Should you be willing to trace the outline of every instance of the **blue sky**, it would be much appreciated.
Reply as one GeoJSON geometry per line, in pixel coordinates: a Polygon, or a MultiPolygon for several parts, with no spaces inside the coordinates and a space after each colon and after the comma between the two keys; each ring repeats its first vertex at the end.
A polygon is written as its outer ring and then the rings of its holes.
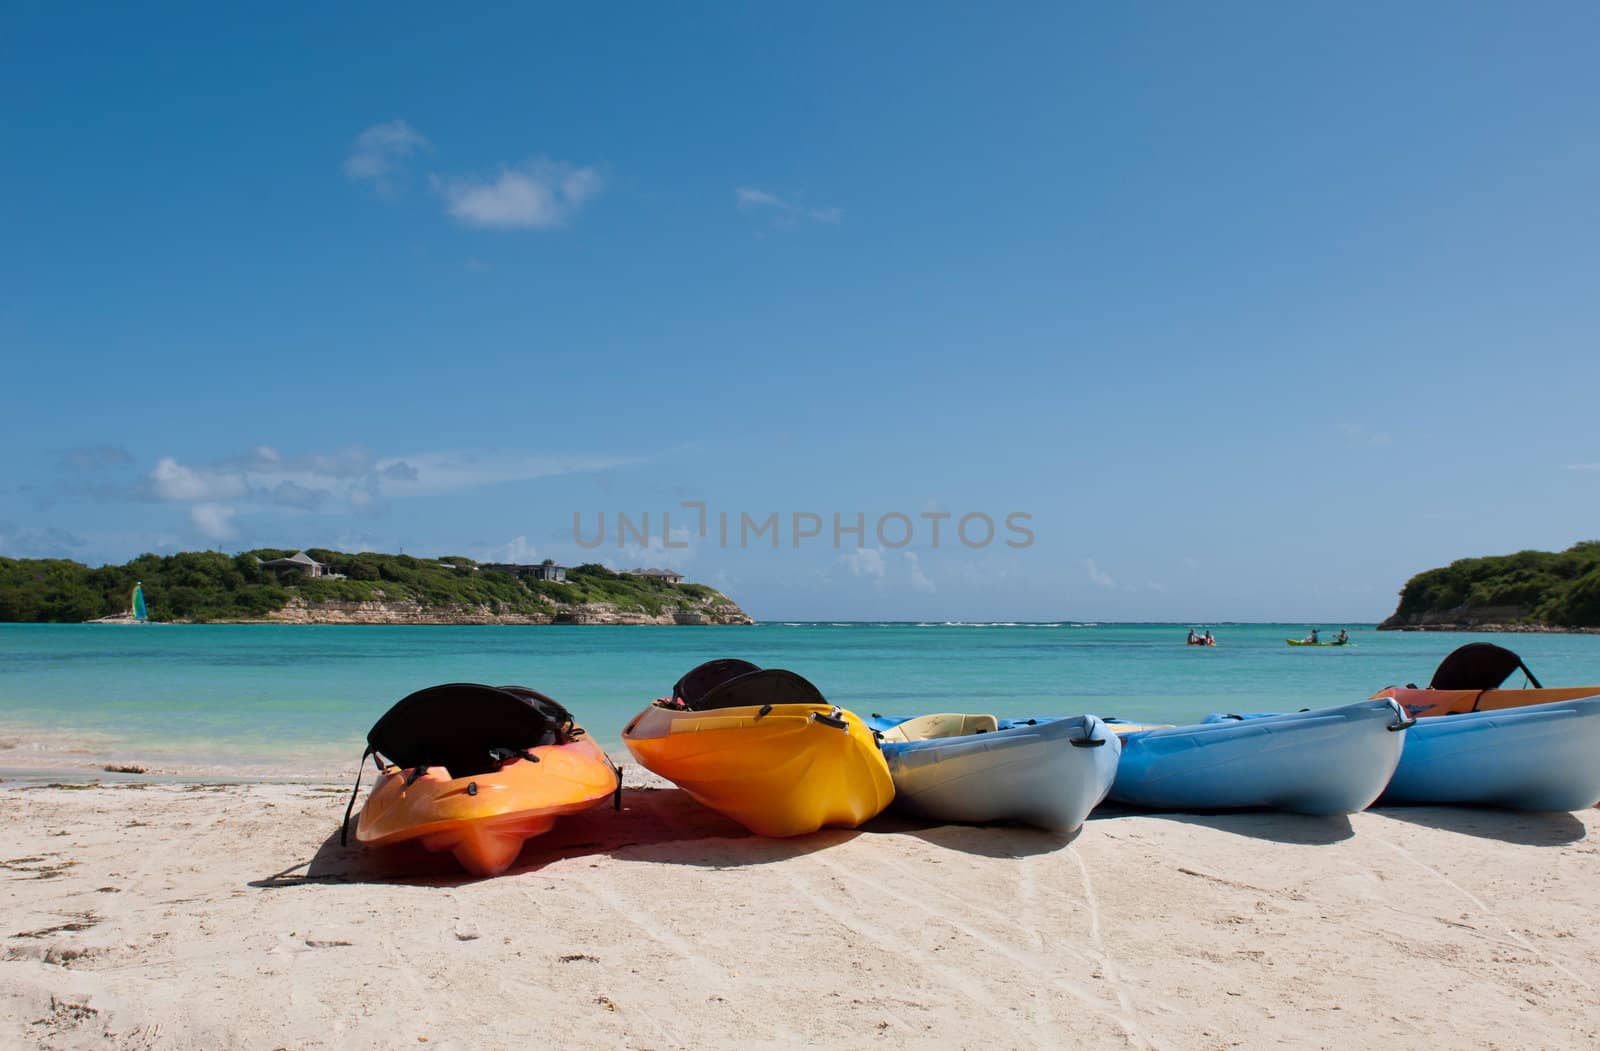
{"type": "Polygon", "coordinates": [[[1599,11],[1592,5],[1417,4],[1349,10],[1227,3],[1215,5],[628,5],[449,12],[417,5],[282,7],[251,20],[219,20],[215,7],[77,10],[13,4],[0,22],[0,337],[7,387],[0,427],[0,554],[121,561],[144,550],[310,546],[676,566],[771,619],[1381,619],[1410,573],[1460,556],[1569,544],[1600,533],[1600,429],[1593,420],[1600,305],[1599,11]],[[688,500],[731,515],[864,514],[868,542],[728,545],[693,529],[661,547],[660,512],[689,526],[688,500]],[[572,527],[601,513],[651,514],[653,544],[579,549],[572,527]],[[966,514],[1029,514],[1030,546],[951,544],[949,526],[966,514]],[[909,546],[883,548],[871,527],[897,513],[916,527],[909,546]],[[930,544],[931,515],[949,512],[941,545],[930,544]]]}

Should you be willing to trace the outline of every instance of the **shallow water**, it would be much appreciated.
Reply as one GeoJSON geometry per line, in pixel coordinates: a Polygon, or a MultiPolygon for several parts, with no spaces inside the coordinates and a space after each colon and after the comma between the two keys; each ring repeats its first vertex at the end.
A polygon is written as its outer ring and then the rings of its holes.
{"type": "MultiPolygon", "coordinates": [[[[1350,702],[1389,684],[1427,681],[1440,658],[1463,642],[1491,638],[1518,651],[1546,685],[1600,683],[1600,636],[1391,633],[1352,627],[1350,648],[1290,648],[1282,640],[1304,634],[1306,625],[1214,625],[1217,648],[1185,647],[1186,625],[944,625],[902,624],[772,624],[753,627],[470,627],[0,625],[0,726],[10,732],[74,737],[209,763],[233,759],[339,761],[358,755],[366,728],[395,701],[416,688],[451,680],[527,684],[565,702],[603,745],[616,747],[627,719],[699,661],[725,655],[792,669],[812,679],[832,701],[861,712],[989,711],[1001,717],[1089,712],[1141,721],[1190,721],[1209,712],[1294,709],[1350,702]]],[[[1327,639],[1342,625],[1323,626],[1327,639]]]]}

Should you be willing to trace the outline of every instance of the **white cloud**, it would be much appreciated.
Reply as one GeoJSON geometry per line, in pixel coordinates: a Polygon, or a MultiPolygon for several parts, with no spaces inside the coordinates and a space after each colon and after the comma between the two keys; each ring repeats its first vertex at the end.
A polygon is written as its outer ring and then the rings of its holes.
{"type": "Polygon", "coordinates": [[[1593,462],[1591,463],[1573,463],[1566,466],[1566,470],[1581,471],[1600,471],[1600,462],[1593,462]]]}
{"type": "Polygon", "coordinates": [[[875,548],[859,548],[839,556],[854,576],[867,577],[880,580],[885,576],[886,566],[881,552],[875,548]]]}
{"type": "Polygon", "coordinates": [[[201,534],[209,539],[218,541],[232,539],[238,534],[233,523],[237,513],[234,507],[213,503],[200,503],[190,507],[189,514],[192,523],[201,534]]]}
{"type": "Polygon", "coordinates": [[[742,211],[767,211],[785,220],[803,219],[824,224],[836,225],[842,221],[842,209],[831,206],[811,206],[795,200],[786,199],[772,192],[752,187],[738,187],[735,191],[736,203],[742,211]]]}
{"type": "Polygon", "coordinates": [[[541,556],[535,546],[529,542],[526,536],[519,535],[504,545],[492,550],[493,555],[483,561],[526,564],[541,561],[541,556]]]}
{"type": "Polygon", "coordinates": [[[1088,579],[1097,586],[1107,590],[1114,590],[1117,586],[1116,581],[1107,573],[1100,568],[1095,560],[1091,558],[1082,560],[1088,579]]]}
{"type": "Polygon", "coordinates": [[[907,550],[903,553],[909,576],[909,582],[912,589],[920,592],[931,593],[937,590],[932,580],[926,576],[921,568],[919,556],[915,552],[907,550]]]}
{"type": "Polygon", "coordinates": [[[194,469],[181,464],[171,457],[162,457],[148,475],[147,482],[151,492],[159,500],[173,502],[211,502],[235,499],[244,495],[249,490],[243,475],[235,471],[209,468],[194,469]]]}
{"type": "Polygon", "coordinates": [[[346,177],[354,181],[370,181],[380,193],[393,192],[392,178],[405,160],[417,152],[430,148],[430,142],[403,120],[398,119],[368,127],[355,138],[343,166],[346,177]]]}
{"type": "Polygon", "coordinates": [[[769,192],[753,188],[741,187],[736,189],[736,197],[740,206],[766,206],[787,209],[789,206],[777,196],[769,192]]]}
{"type": "MultiPolygon", "coordinates": [[[[660,568],[683,569],[694,561],[696,538],[687,527],[672,526],[669,533],[670,545],[663,541],[661,519],[651,515],[648,522],[651,531],[643,545],[632,540],[616,549],[616,568],[621,571],[637,568],[660,568]]],[[[646,523],[642,518],[630,517],[633,526],[642,529],[646,523]]]]}
{"type": "Polygon", "coordinates": [[[468,177],[434,178],[434,187],[444,199],[447,213],[468,226],[501,229],[545,229],[562,225],[602,189],[602,177],[595,168],[573,166],[540,158],[514,168],[505,166],[492,181],[468,177]]]}

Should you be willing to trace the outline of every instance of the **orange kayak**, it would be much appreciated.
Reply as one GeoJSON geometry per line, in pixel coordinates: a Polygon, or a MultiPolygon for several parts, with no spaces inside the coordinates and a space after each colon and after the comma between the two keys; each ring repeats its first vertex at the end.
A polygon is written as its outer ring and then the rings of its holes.
{"type": "Polygon", "coordinates": [[[1545,688],[1514,652],[1489,642],[1472,642],[1459,647],[1446,656],[1435,671],[1426,689],[1413,685],[1387,687],[1372,696],[1394,698],[1411,716],[1424,718],[1480,711],[1493,711],[1575,700],[1600,695],[1600,686],[1545,688]],[[1518,670],[1524,674],[1530,688],[1501,688],[1518,670]]]}
{"type": "Polygon", "coordinates": [[[1600,686],[1471,690],[1450,690],[1398,687],[1389,687],[1375,694],[1374,698],[1391,697],[1404,707],[1409,715],[1416,717],[1429,717],[1480,711],[1508,709],[1561,701],[1569,701],[1600,695],[1600,686]]]}
{"type": "Polygon", "coordinates": [[[369,752],[382,757],[382,775],[363,808],[356,826],[356,839],[365,846],[380,847],[415,840],[431,852],[449,851],[472,875],[497,876],[514,862],[527,840],[549,830],[559,816],[591,808],[614,796],[619,786],[616,768],[559,704],[527,688],[451,684],[413,693],[394,707],[369,733],[369,752]]]}

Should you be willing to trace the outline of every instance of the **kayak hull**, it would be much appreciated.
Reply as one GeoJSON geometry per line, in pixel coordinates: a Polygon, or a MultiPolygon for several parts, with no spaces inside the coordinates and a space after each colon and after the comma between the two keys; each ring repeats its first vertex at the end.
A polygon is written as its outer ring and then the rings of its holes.
{"type": "Polygon", "coordinates": [[[1379,801],[1380,805],[1481,805],[1533,811],[1574,811],[1588,809],[1600,800],[1600,695],[1581,699],[1423,719],[1407,732],[1402,757],[1391,782],[1379,801]]]}
{"type": "Polygon", "coordinates": [[[886,764],[870,732],[855,714],[826,705],[779,704],[694,711],[651,705],[638,714],[624,730],[623,741],[640,764],[677,784],[702,804],[721,812],[760,836],[785,837],[806,834],[827,826],[854,828],[884,810],[895,791],[886,764]]]}
{"type": "Polygon", "coordinates": [[[496,772],[454,779],[445,767],[431,767],[408,785],[409,772],[392,766],[385,771],[363,807],[356,829],[357,841],[369,847],[383,847],[415,840],[431,852],[449,852],[474,876],[494,876],[504,871],[514,862],[527,840],[547,832],[560,816],[590,808],[610,798],[618,788],[617,772],[600,748],[584,736],[568,743],[531,749],[538,762],[510,759],[496,772]]]}
{"type": "Polygon", "coordinates": [[[1138,730],[1126,734],[1109,798],[1120,803],[1161,810],[1278,809],[1312,815],[1330,815],[1360,811],[1373,803],[1388,784],[1400,758],[1406,722],[1396,704],[1384,699],[1344,706],[1261,718],[1227,719],[1185,726],[1138,730]]]}
{"type": "Polygon", "coordinates": [[[938,821],[966,823],[1013,822],[1037,826],[1064,836],[1075,831],[1106,795],[1115,776],[1121,741],[1099,718],[1089,715],[1039,721],[1033,725],[1014,723],[995,732],[908,742],[884,741],[882,748],[895,788],[897,808],[938,821]]]}
{"type": "Polygon", "coordinates": [[[1600,685],[1556,688],[1469,690],[1441,690],[1400,687],[1389,687],[1374,696],[1391,697],[1398,701],[1410,715],[1423,718],[1480,711],[1500,710],[1583,699],[1600,694],[1600,685]]]}
{"type": "Polygon", "coordinates": [[[1288,639],[1284,639],[1287,645],[1295,647],[1337,647],[1349,645],[1349,642],[1312,642],[1304,640],[1288,639]]]}

